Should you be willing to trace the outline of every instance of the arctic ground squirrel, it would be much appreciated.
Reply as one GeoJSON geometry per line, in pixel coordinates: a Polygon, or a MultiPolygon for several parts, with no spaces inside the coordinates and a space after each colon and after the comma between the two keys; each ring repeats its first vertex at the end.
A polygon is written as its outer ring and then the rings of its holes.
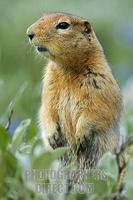
{"type": "Polygon", "coordinates": [[[63,13],[49,13],[51,14],[46,14],[28,28],[27,33],[31,42],[40,53],[48,56],[48,62],[44,72],[43,81],[42,97],[40,113],[40,121],[44,133],[43,136],[46,147],[48,145],[54,149],[59,147],[68,146],[72,155],[76,155],[76,162],[90,168],[95,167],[98,161],[105,152],[109,151],[113,152],[117,148],[119,141],[119,125],[122,108],[122,100],[119,87],[113,76],[110,68],[104,54],[103,49],[89,21],[83,18],[69,14],[63,13]]]}

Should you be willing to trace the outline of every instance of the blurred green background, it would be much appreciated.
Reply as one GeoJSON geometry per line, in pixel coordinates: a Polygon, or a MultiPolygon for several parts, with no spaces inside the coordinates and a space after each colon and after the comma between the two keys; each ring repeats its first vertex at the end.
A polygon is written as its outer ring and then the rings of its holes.
{"type": "Polygon", "coordinates": [[[45,65],[45,60],[38,57],[33,49],[30,45],[26,33],[26,29],[45,12],[62,11],[72,13],[89,19],[92,23],[99,39],[103,46],[109,63],[112,68],[116,78],[121,86],[123,87],[127,81],[133,74],[133,11],[132,13],[133,5],[133,0],[95,0],[38,0],[39,1],[33,0],[0,0],[0,116],[5,112],[8,105],[19,91],[25,87],[25,91],[20,96],[14,108],[14,113],[13,118],[20,120],[29,117],[36,121],[40,101],[41,87],[42,72],[45,65]]]}

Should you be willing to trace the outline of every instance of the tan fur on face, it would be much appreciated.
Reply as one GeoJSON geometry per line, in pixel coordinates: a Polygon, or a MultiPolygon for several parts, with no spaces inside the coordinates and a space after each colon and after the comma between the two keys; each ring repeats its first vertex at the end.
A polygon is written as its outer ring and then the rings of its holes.
{"type": "Polygon", "coordinates": [[[86,60],[86,54],[88,54],[92,51],[96,51],[98,45],[100,50],[100,45],[95,36],[95,34],[92,29],[91,34],[93,45],[88,43],[88,41],[86,37],[84,37],[83,32],[85,28],[84,24],[85,20],[74,16],[61,14],[50,14],[52,15],[47,15],[41,18],[35,23],[31,26],[29,28],[27,32],[29,34],[33,32],[34,32],[35,36],[33,42],[35,46],[43,46],[47,48],[48,48],[50,54],[50,58],[55,61],[60,63],[61,64],[69,66],[70,65],[73,67],[77,67],[77,65],[83,64],[86,60]],[[70,28],[66,30],[56,30],[56,25],[60,22],[65,22],[63,21],[70,23],[70,28]],[[70,48],[67,47],[70,46],[70,48]]]}

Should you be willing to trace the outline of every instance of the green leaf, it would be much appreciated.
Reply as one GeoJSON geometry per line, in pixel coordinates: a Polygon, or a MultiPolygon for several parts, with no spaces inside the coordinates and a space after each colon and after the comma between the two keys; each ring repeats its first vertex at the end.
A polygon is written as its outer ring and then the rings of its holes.
{"type": "Polygon", "coordinates": [[[4,129],[1,125],[0,128],[0,149],[3,151],[5,151],[7,148],[9,140],[9,135],[5,129],[5,127],[4,129]]]}
{"type": "Polygon", "coordinates": [[[19,151],[21,154],[29,154],[31,151],[31,144],[22,144],[22,146],[20,146],[19,151]]]}
{"type": "Polygon", "coordinates": [[[53,151],[49,151],[42,153],[38,156],[32,160],[32,168],[41,169],[46,169],[51,165],[53,161],[57,160],[59,158],[64,155],[67,149],[66,147],[62,147],[64,148],[59,148],[53,151]]]}
{"type": "Polygon", "coordinates": [[[15,131],[12,142],[12,146],[14,151],[18,150],[18,149],[22,143],[23,141],[24,143],[24,139],[27,133],[27,129],[29,126],[31,122],[31,120],[29,119],[25,119],[27,120],[22,121],[15,131]]]}
{"type": "Polygon", "coordinates": [[[34,139],[31,143],[31,149],[30,153],[31,157],[35,155],[36,155],[36,151],[37,151],[37,153],[39,148],[39,153],[43,153],[41,152],[44,151],[44,145],[42,139],[43,138],[35,137],[34,138],[34,139]]]}
{"type": "Polygon", "coordinates": [[[53,156],[55,160],[59,158],[65,154],[68,149],[67,147],[60,147],[62,148],[58,148],[53,151],[53,156]]]}
{"type": "Polygon", "coordinates": [[[1,169],[0,176],[0,200],[2,196],[6,191],[7,190],[6,179],[9,177],[15,177],[15,174],[18,167],[18,164],[16,159],[10,152],[6,151],[7,152],[0,152],[0,165],[1,169]]]}
{"type": "Polygon", "coordinates": [[[26,83],[25,81],[23,84],[18,90],[16,94],[11,101],[7,108],[5,113],[1,116],[0,121],[0,123],[4,125],[5,126],[7,124],[8,118],[12,110],[14,110],[14,108],[19,101],[22,96],[28,85],[27,81],[26,83]]]}
{"type": "Polygon", "coordinates": [[[13,154],[11,152],[7,151],[4,156],[5,157],[6,165],[6,166],[9,172],[10,170],[12,174],[13,172],[13,174],[16,173],[16,170],[18,166],[19,168],[17,160],[13,154]]]}
{"type": "Polygon", "coordinates": [[[34,141],[37,134],[37,126],[35,124],[31,123],[28,129],[28,134],[26,134],[25,139],[26,143],[29,143],[33,141],[33,139],[34,141]]]}
{"type": "Polygon", "coordinates": [[[110,176],[116,180],[117,178],[118,173],[116,160],[116,156],[110,153],[110,152],[106,152],[108,153],[105,153],[99,161],[98,163],[98,167],[107,171],[110,176]]]}

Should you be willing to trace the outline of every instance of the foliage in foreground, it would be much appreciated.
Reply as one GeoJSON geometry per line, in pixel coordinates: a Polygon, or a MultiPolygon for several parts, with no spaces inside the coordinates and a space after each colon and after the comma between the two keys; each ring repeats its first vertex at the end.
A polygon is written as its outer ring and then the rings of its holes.
{"type": "MultiPolygon", "coordinates": [[[[76,190],[68,194],[66,193],[67,179],[66,177],[59,175],[61,171],[60,167],[60,163],[58,160],[65,152],[68,149],[64,148],[60,148],[50,152],[47,151],[46,152],[41,139],[37,132],[35,124],[32,124],[31,120],[27,119],[21,122],[15,130],[13,136],[8,133],[8,129],[10,124],[10,116],[7,127],[0,125],[0,164],[1,168],[0,173],[0,199],[11,199],[15,200],[24,199],[42,199],[77,200],[81,199],[86,200],[101,199],[132,199],[133,192],[132,189],[132,185],[133,171],[132,173],[133,162],[129,161],[131,160],[132,153],[131,149],[127,151],[123,150],[125,154],[121,153],[124,157],[125,166],[123,168],[123,173],[120,177],[120,168],[122,165],[118,163],[118,157],[114,155],[108,154],[104,155],[100,161],[97,169],[89,174],[87,172],[85,179],[84,187],[87,186],[87,191],[80,187],[76,190]],[[126,171],[126,176],[124,175],[126,171]]],[[[73,165],[68,166],[63,168],[63,173],[72,174],[74,170],[73,165]]],[[[130,131],[132,129],[133,127],[130,127],[130,131]]]]}
{"type": "Polygon", "coordinates": [[[46,151],[43,145],[41,137],[37,129],[37,125],[29,119],[21,121],[14,131],[13,136],[9,133],[12,120],[13,110],[18,100],[22,95],[25,89],[25,85],[21,88],[12,101],[7,110],[0,119],[0,196],[0,200],[23,200],[27,199],[29,200],[33,199],[38,200],[81,200],[106,200],[110,199],[115,200],[121,199],[126,200],[132,199],[133,193],[132,187],[133,173],[133,164],[132,160],[133,152],[132,146],[133,142],[132,131],[133,133],[133,110],[132,103],[133,97],[132,93],[133,85],[133,81],[130,79],[123,90],[125,107],[124,120],[124,125],[127,139],[120,151],[115,155],[107,153],[103,157],[99,162],[97,170],[92,171],[82,172],[78,175],[82,177],[84,173],[84,181],[76,184],[75,190],[67,194],[68,178],[73,179],[73,173],[75,176],[75,167],[72,162],[69,166],[60,168],[60,163],[59,159],[67,150],[67,148],[59,148],[50,152],[46,151]]]}

